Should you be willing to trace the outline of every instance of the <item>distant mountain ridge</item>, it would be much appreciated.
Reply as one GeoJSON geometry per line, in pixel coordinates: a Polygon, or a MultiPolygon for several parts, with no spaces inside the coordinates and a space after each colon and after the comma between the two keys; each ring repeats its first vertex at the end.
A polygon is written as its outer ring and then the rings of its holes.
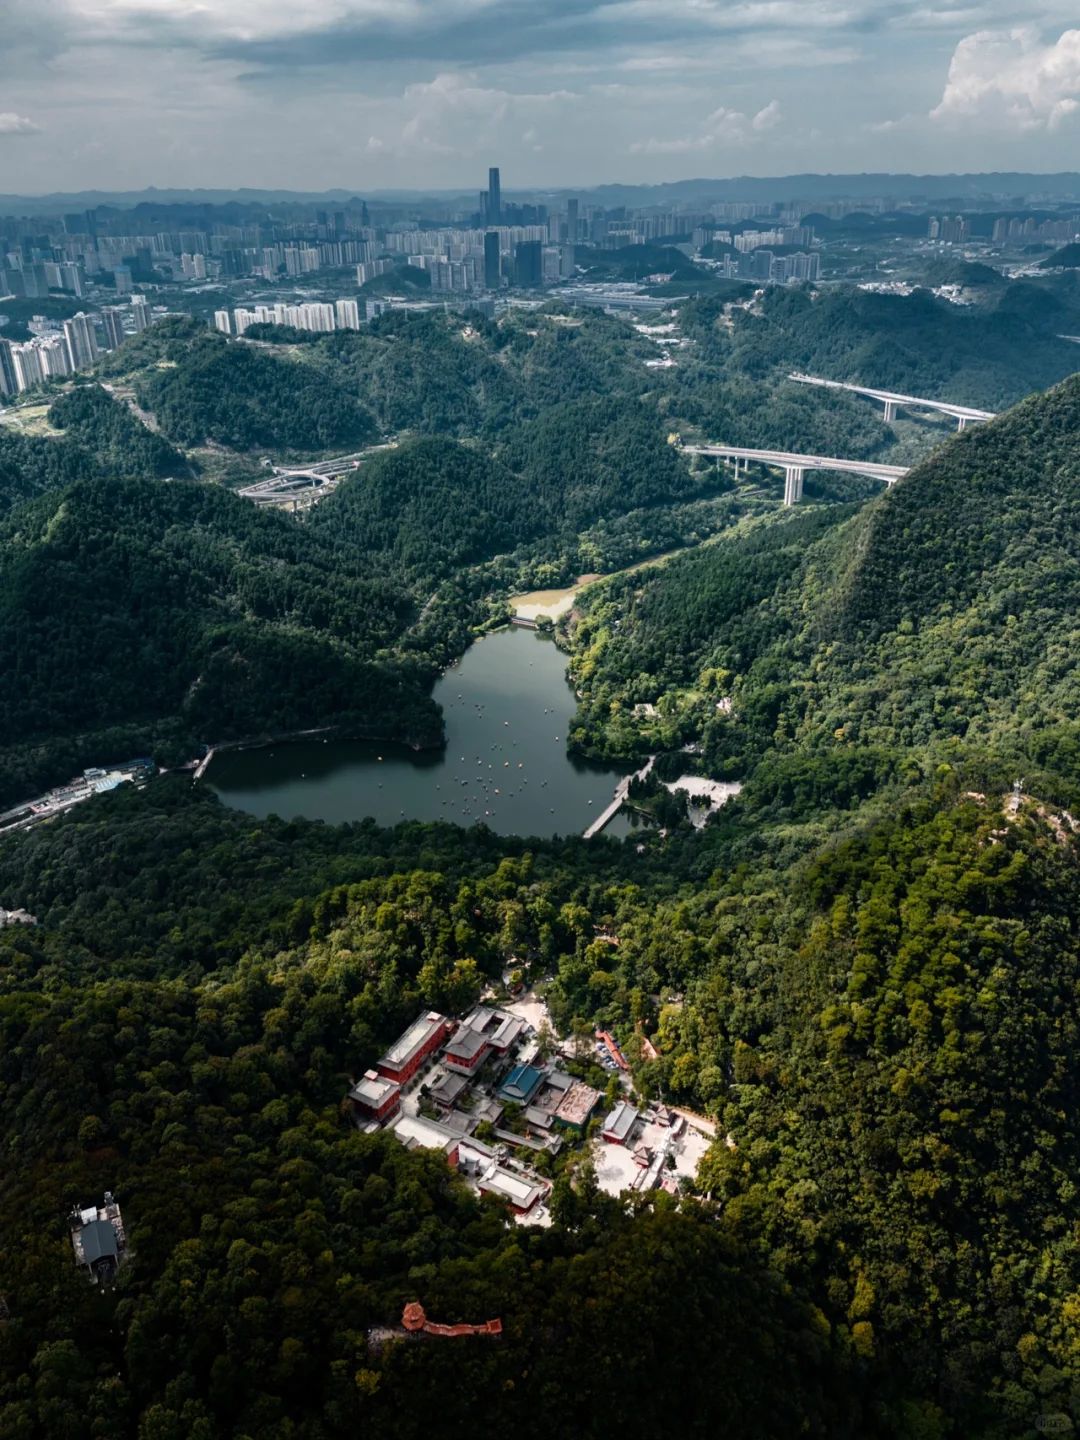
{"type": "MultiPolygon", "coordinates": [[[[573,194],[611,205],[650,204],[691,200],[707,194],[717,199],[743,198],[753,200],[876,198],[943,200],[1000,197],[1004,199],[1030,193],[1061,200],[1080,196],[1080,172],[1033,173],[1000,172],[923,175],[878,173],[836,174],[807,172],[793,175],[690,178],[656,184],[608,183],[504,188],[503,195],[560,197],[573,194]]],[[[449,188],[368,188],[359,183],[355,187],[305,191],[274,187],[197,188],[149,187],[142,190],[93,190],[35,195],[0,194],[0,213],[42,214],[108,205],[126,208],[141,204],[315,203],[341,204],[361,195],[368,200],[406,203],[472,197],[476,188],[467,184],[449,188]]]]}

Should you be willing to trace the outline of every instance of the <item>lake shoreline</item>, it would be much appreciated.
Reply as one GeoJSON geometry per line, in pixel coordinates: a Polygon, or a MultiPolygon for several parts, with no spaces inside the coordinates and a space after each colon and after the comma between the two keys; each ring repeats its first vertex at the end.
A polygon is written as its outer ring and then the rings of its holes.
{"type": "Polygon", "coordinates": [[[570,753],[566,744],[578,701],[566,678],[566,657],[544,634],[506,624],[479,637],[438,679],[432,698],[442,711],[445,730],[441,744],[428,746],[325,727],[283,738],[253,736],[230,743],[208,768],[206,780],[225,804],[262,817],[270,813],[340,823],[371,817],[380,825],[393,825],[404,819],[486,825],[499,832],[519,836],[581,833],[609,803],[623,765],[591,762],[570,753]]]}

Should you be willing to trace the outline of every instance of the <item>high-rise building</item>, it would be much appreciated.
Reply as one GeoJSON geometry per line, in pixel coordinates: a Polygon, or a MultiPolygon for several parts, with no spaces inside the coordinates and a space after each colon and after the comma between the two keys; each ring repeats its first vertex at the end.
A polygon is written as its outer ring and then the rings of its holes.
{"type": "Polygon", "coordinates": [[[135,332],[139,333],[147,329],[151,322],[150,307],[142,296],[132,294],[131,299],[131,312],[134,322],[135,332]]]}
{"type": "Polygon", "coordinates": [[[39,350],[33,343],[13,345],[13,357],[16,371],[17,387],[20,392],[43,382],[46,377],[39,350]]]}
{"type": "Polygon", "coordinates": [[[357,300],[339,299],[336,303],[335,307],[337,328],[356,330],[360,328],[359,308],[357,300]]]}
{"type": "Polygon", "coordinates": [[[490,167],[489,172],[488,189],[487,194],[488,198],[486,220],[489,226],[498,227],[502,222],[501,187],[499,167],[490,167]]]}
{"type": "Polygon", "coordinates": [[[228,310],[220,310],[215,312],[214,319],[215,328],[220,332],[226,335],[231,334],[231,325],[230,314],[228,310]]]}
{"type": "Polygon", "coordinates": [[[103,307],[101,317],[108,348],[115,350],[123,343],[125,336],[122,318],[122,312],[116,307],[103,307]]]}
{"type": "Polygon", "coordinates": [[[59,276],[59,287],[81,299],[84,293],[84,273],[81,265],[73,262],[63,262],[58,266],[59,276]]]}
{"type": "Polygon", "coordinates": [[[44,298],[48,296],[49,286],[45,263],[24,263],[22,269],[24,293],[27,298],[44,298]]]}
{"type": "Polygon", "coordinates": [[[7,396],[13,396],[18,393],[19,387],[14,363],[12,342],[0,337],[0,394],[7,396]]]}
{"type": "Polygon", "coordinates": [[[485,232],[484,241],[484,282],[486,289],[498,289],[501,282],[501,243],[499,233],[493,230],[485,232]]]}
{"type": "Polygon", "coordinates": [[[574,245],[579,237],[579,202],[577,198],[570,198],[567,202],[567,240],[570,245],[574,245]]]}
{"type": "Polygon", "coordinates": [[[41,339],[37,343],[41,366],[46,378],[62,377],[73,373],[65,342],[59,335],[41,339]]]}
{"type": "Polygon", "coordinates": [[[539,289],[542,283],[543,269],[543,246],[540,240],[519,241],[515,249],[515,281],[520,288],[531,289],[539,289]]]}
{"type": "Polygon", "coordinates": [[[64,322],[64,335],[73,369],[79,369],[94,363],[99,354],[93,320],[83,312],[79,312],[76,316],[64,322]]]}

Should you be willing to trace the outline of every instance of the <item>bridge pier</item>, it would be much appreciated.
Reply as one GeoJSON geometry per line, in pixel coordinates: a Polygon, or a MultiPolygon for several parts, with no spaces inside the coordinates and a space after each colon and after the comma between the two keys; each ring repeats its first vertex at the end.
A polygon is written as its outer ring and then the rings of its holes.
{"type": "Polygon", "coordinates": [[[802,498],[803,492],[804,468],[796,466],[785,466],[785,483],[784,506],[793,506],[802,498]]]}
{"type": "Polygon", "coordinates": [[[895,421],[897,413],[897,402],[890,400],[884,400],[884,422],[889,423],[895,421]]]}
{"type": "Polygon", "coordinates": [[[961,432],[965,431],[969,422],[969,417],[962,415],[958,417],[958,431],[961,432]]]}

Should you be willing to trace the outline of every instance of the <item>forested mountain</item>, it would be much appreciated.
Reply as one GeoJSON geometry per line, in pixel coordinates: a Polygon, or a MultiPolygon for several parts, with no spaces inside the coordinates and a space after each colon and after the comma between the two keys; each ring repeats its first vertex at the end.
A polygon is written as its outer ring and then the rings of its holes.
{"type": "Polygon", "coordinates": [[[700,488],[666,437],[656,410],[637,401],[611,399],[567,402],[515,427],[513,438],[494,448],[437,438],[410,441],[367,462],[313,512],[311,527],[417,584],[430,586],[464,566],[478,563],[537,539],[574,542],[579,532],[595,520],[612,519],[643,507],[687,499],[700,488]]]}
{"type": "MultiPolygon", "coordinates": [[[[0,693],[0,745],[24,747],[64,736],[122,725],[141,733],[143,748],[151,744],[161,722],[172,721],[189,737],[220,738],[346,721],[363,732],[404,734],[423,741],[438,737],[438,723],[419,676],[375,659],[399,635],[413,611],[408,599],[283,515],[262,512],[218,488],[187,482],[90,480],[15,510],[0,533],[0,670],[9,680],[0,693]]],[[[3,790],[11,795],[20,763],[9,752],[3,790]]]]}
{"type": "Polygon", "coordinates": [[[209,441],[243,451],[258,446],[280,449],[313,450],[346,449],[362,445],[375,437],[374,421],[364,407],[329,375],[314,373],[300,362],[247,345],[231,344],[223,337],[204,330],[173,365],[150,374],[139,387],[140,404],[153,413],[165,434],[182,445],[197,446],[209,441]]]}
{"type": "Polygon", "coordinates": [[[458,568],[487,559],[538,533],[547,518],[531,500],[521,480],[481,449],[447,439],[419,439],[375,457],[314,511],[311,527],[321,535],[337,537],[353,551],[416,583],[429,586],[458,568]]]}
{"type": "Polygon", "coordinates": [[[191,469],[185,456],[160,435],[147,428],[128,408],[99,385],[80,385],[69,390],[49,407],[49,420],[52,425],[64,431],[91,452],[101,473],[119,478],[184,477],[191,469]]]}
{"type": "Polygon", "coordinates": [[[1051,253],[1041,264],[1041,269],[1075,269],[1080,268],[1080,243],[1073,243],[1059,248],[1051,253]]]}
{"type": "Polygon", "coordinates": [[[695,300],[661,336],[678,363],[649,369],[657,344],[606,315],[400,316],[300,345],[231,343],[178,321],[152,327],[101,368],[132,385],[164,437],[99,387],[78,385],[52,409],[61,436],[0,438],[0,803],[85,764],[145,751],[186,760],[197,741],[323,726],[438,743],[430,682],[523,578],[568,579],[583,561],[676,535],[707,544],[585,590],[561,631],[581,703],[571,744],[624,761],[655,753],[654,783],[694,770],[744,787],[703,829],[638,830],[634,842],[502,839],[482,827],[255,820],[176,773],[90,800],[63,818],[0,840],[0,906],[27,907],[39,923],[0,928],[0,1435],[18,1440],[319,1440],[474,1435],[479,1423],[522,1436],[728,1435],[760,1440],[1033,1440],[1080,1417],[1079,1041],[1080,739],[1075,659],[1080,601],[1080,376],[947,443],[886,495],[777,512],[768,481],[690,467],[667,433],[683,423],[718,438],[884,453],[895,436],[863,401],[796,390],[783,377],[794,366],[997,405],[1066,370],[1053,331],[1076,297],[1068,279],[998,285],[971,311],[922,296],[772,293],[744,308],[695,300]],[[611,1030],[628,1057],[633,1091],[705,1114],[717,1132],[694,1182],[610,1199],[578,1155],[551,1160],[550,1227],[522,1227],[430,1153],[356,1131],[341,1108],[347,1086],[422,1009],[463,1013],[514,968],[540,989],[563,1036],[611,1030]],[[210,482],[182,478],[180,445],[320,451],[392,429],[404,432],[305,517],[264,511],[210,482]],[[114,1289],[98,1290],[76,1273],[63,1217],[109,1188],[120,1196],[132,1249],[114,1289]],[[369,1344],[415,1298],[440,1321],[503,1319],[500,1340],[369,1344]]]}
{"type": "Polygon", "coordinates": [[[575,673],[586,689],[577,743],[625,753],[636,731],[639,751],[701,734],[713,764],[742,770],[768,751],[771,763],[805,766],[808,760],[839,772],[862,751],[883,757],[957,760],[1000,773],[1053,771],[1059,800],[1080,793],[1074,651],[1080,590],[1077,548],[1080,531],[1080,378],[1022,405],[1000,420],[956,438],[895,488],[816,541],[812,517],[789,518],[674,561],[659,572],[617,579],[591,593],[575,637],[575,673]],[[665,698],[664,713],[652,726],[634,725],[626,706],[665,698]],[[717,715],[715,701],[730,695],[734,715],[717,715]]]}
{"type": "Polygon", "coordinates": [[[24,435],[8,427],[0,427],[0,518],[8,508],[46,491],[62,488],[75,481],[100,476],[130,477],[184,475],[190,471],[187,459],[164,439],[145,427],[128,408],[97,385],[79,385],[60,397],[49,407],[48,423],[64,433],[62,438],[24,435]]]}
{"type": "MultiPolygon", "coordinates": [[[[757,312],[735,310],[731,335],[724,342],[732,365],[752,378],[763,378],[780,370],[801,370],[833,379],[853,381],[998,410],[1073,373],[1080,364],[1077,347],[1060,336],[1080,317],[1080,292],[1074,286],[1045,290],[1033,281],[994,288],[987,304],[960,307],[920,289],[907,297],[842,288],[820,292],[774,287],[766,291],[757,312]]],[[[708,319],[713,302],[701,299],[687,306],[687,324],[699,313],[708,319]]]]}
{"type": "Polygon", "coordinates": [[[86,478],[97,472],[93,457],[73,442],[23,435],[6,427],[0,427],[0,518],[11,507],[50,489],[64,486],[76,480],[86,478]]]}

